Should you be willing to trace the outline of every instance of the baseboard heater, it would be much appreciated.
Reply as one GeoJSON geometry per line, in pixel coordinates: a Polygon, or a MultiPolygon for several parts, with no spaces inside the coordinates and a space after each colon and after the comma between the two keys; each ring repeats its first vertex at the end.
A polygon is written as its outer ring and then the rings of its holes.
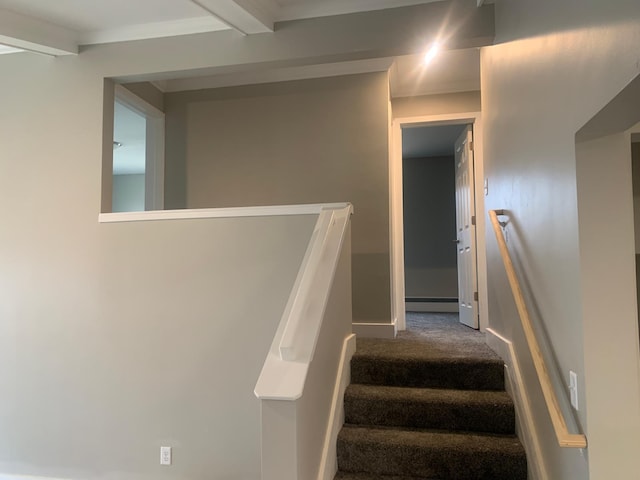
{"type": "Polygon", "coordinates": [[[458,298],[450,297],[405,297],[405,307],[406,311],[415,312],[421,312],[444,313],[448,312],[452,313],[457,312],[459,308],[458,303],[458,298]]]}
{"type": "Polygon", "coordinates": [[[405,297],[405,303],[458,303],[458,298],[444,297],[405,297]]]}

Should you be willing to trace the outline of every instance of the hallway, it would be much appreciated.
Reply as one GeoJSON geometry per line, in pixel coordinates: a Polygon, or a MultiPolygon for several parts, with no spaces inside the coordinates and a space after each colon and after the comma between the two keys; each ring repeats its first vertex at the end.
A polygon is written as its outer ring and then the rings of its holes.
{"type": "Polygon", "coordinates": [[[485,335],[460,323],[458,313],[430,313],[406,312],[406,330],[398,332],[397,339],[424,343],[429,350],[438,351],[447,351],[451,354],[458,354],[464,356],[478,356],[484,358],[496,357],[485,343],[485,335]]]}

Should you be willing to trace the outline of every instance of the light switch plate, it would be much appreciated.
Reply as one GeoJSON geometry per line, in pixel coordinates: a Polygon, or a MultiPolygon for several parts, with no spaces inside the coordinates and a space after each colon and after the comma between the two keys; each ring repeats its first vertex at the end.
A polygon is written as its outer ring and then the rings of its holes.
{"type": "Polygon", "coordinates": [[[165,446],[161,447],[160,458],[160,464],[163,465],[171,465],[172,461],[172,448],[170,447],[163,447],[165,446]]]}
{"type": "Polygon", "coordinates": [[[569,385],[571,404],[577,412],[578,408],[578,385],[577,374],[571,370],[569,379],[570,381],[569,385]]]}

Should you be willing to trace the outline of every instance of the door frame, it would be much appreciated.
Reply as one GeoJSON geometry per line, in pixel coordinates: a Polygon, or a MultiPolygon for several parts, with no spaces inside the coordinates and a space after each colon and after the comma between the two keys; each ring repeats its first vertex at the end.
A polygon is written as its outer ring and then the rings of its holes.
{"type": "Polygon", "coordinates": [[[392,125],[391,157],[389,165],[390,207],[390,235],[391,293],[392,315],[395,320],[396,330],[406,330],[405,308],[404,261],[404,241],[402,163],[402,126],[435,126],[473,124],[475,170],[474,177],[476,208],[476,229],[479,327],[482,332],[488,327],[488,305],[485,228],[486,222],[484,203],[484,189],[483,136],[481,112],[463,112],[453,114],[427,115],[393,118],[392,125]]]}
{"type": "Polygon", "coordinates": [[[146,131],[145,185],[145,211],[164,209],[164,182],[165,160],[165,113],[136,95],[121,85],[117,83],[114,88],[114,100],[141,115],[145,117],[147,126],[146,131]]]}

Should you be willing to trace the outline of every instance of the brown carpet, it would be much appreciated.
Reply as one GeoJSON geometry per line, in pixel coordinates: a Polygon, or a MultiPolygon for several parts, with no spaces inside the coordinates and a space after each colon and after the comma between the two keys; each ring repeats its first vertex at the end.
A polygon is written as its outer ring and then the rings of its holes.
{"type": "Polygon", "coordinates": [[[522,480],[528,478],[525,452],[515,436],[515,413],[513,403],[504,390],[504,364],[485,344],[484,335],[459,323],[457,314],[427,314],[407,313],[407,331],[400,333],[395,340],[357,338],[357,350],[351,362],[352,383],[345,394],[345,425],[338,438],[338,459],[339,471],[336,480],[411,480],[415,479],[522,480]]]}

